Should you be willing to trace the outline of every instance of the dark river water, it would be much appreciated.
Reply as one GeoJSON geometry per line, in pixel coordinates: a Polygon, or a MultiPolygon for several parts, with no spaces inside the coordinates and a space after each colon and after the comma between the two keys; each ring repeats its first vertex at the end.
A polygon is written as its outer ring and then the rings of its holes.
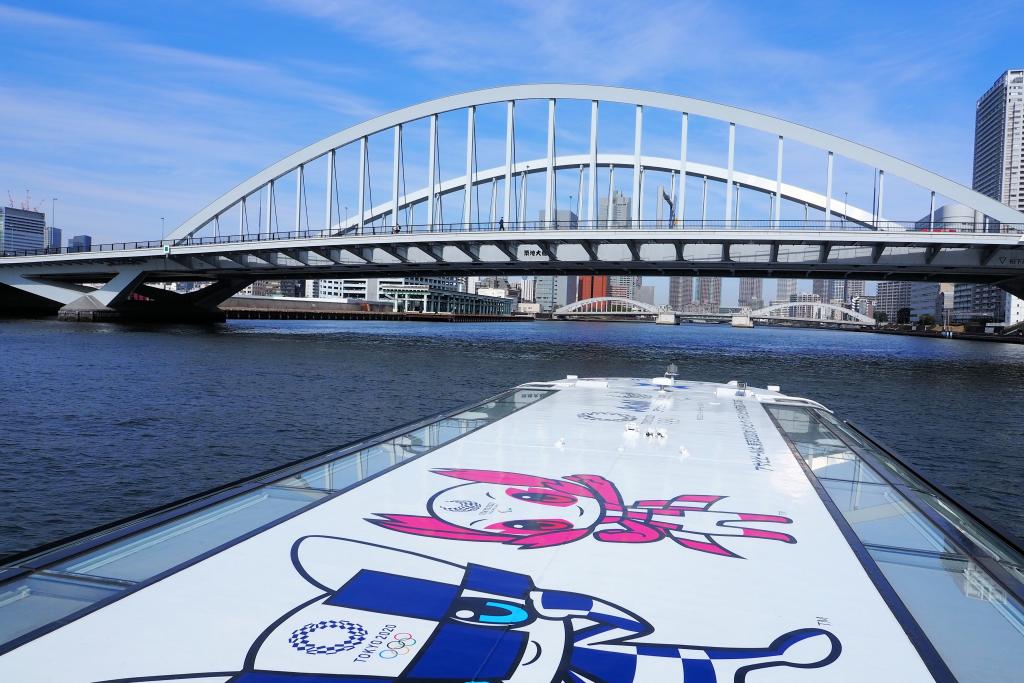
{"type": "Polygon", "coordinates": [[[784,392],[816,399],[877,435],[931,477],[1017,535],[1024,535],[1024,507],[1019,496],[1024,484],[1024,346],[830,331],[759,328],[744,330],[718,325],[657,326],[652,324],[551,322],[491,324],[237,321],[214,327],[135,327],[43,321],[0,322],[0,452],[4,461],[0,486],[0,554],[32,547],[365,435],[483,397],[518,383],[566,376],[655,376],[675,361],[683,379],[721,381],[736,379],[758,386],[780,384],[784,392]]]}

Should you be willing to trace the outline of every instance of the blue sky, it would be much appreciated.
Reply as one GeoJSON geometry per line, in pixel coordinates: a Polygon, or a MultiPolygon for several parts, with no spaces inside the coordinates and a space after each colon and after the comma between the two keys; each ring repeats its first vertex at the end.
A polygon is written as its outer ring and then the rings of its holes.
{"type": "Polygon", "coordinates": [[[27,189],[46,212],[57,196],[56,222],[66,235],[85,232],[102,241],[159,238],[163,216],[168,231],[217,196],[270,163],[315,140],[388,110],[460,91],[518,82],[584,82],[654,89],[724,102],[793,120],[875,147],[969,185],[975,102],[1004,69],[1024,67],[1024,2],[899,2],[628,2],[517,0],[513,2],[356,2],[321,0],[266,0],[262,2],[125,1],[0,3],[0,185],[20,202],[27,189]]]}

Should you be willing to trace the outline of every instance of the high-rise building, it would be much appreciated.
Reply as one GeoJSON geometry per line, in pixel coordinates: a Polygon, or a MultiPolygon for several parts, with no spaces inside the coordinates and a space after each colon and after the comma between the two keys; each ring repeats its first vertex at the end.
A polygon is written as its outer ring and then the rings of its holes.
{"type": "MultiPolygon", "coordinates": [[[[846,295],[846,289],[847,281],[839,280],[814,279],[812,285],[812,293],[818,295],[822,303],[828,303],[841,304],[847,300],[846,295]]],[[[858,281],[860,285],[861,292],[863,292],[863,282],[858,281]]]]}
{"type": "Polygon", "coordinates": [[[697,304],[703,312],[717,313],[721,306],[721,277],[709,277],[701,276],[697,278],[697,304]]]}
{"type": "MultiPolygon", "coordinates": [[[[578,225],[578,217],[576,213],[570,210],[564,209],[557,209],[554,211],[555,219],[559,228],[575,229],[578,225]]],[[[538,213],[538,219],[542,221],[546,220],[546,210],[540,210],[538,213]]]]}
{"type": "Polygon", "coordinates": [[[685,311],[693,302],[693,276],[674,276],[669,279],[669,306],[671,310],[679,312],[685,311]]]}
{"type": "Polygon", "coordinates": [[[648,286],[640,286],[637,290],[635,296],[635,300],[645,304],[654,305],[655,294],[655,290],[654,286],[646,285],[648,286]]]}
{"type": "Polygon", "coordinates": [[[776,293],[775,300],[788,301],[790,300],[790,296],[797,293],[798,280],[789,278],[781,278],[776,280],[776,293]]]}
{"type": "Polygon", "coordinates": [[[635,299],[637,290],[641,286],[642,280],[641,276],[609,276],[608,281],[608,296],[635,299]]]}
{"type": "Polygon", "coordinates": [[[911,283],[907,282],[879,281],[876,299],[875,310],[885,313],[889,322],[897,322],[899,311],[905,308],[910,309],[910,287],[911,283]]]}
{"type": "Polygon", "coordinates": [[[763,294],[763,278],[741,277],[739,281],[738,305],[742,308],[758,309],[762,307],[764,299],[763,294]]]}
{"type": "Polygon", "coordinates": [[[609,276],[591,275],[579,276],[577,286],[577,300],[583,300],[591,298],[605,297],[609,296],[609,276]]]}
{"type": "Polygon", "coordinates": [[[69,252],[91,251],[92,239],[90,235],[77,235],[68,239],[67,247],[69,252]]]}
{"type": "Polygon", "coordinates": [[[536,283],[536,278],[533,276],[527,276],[523,278],[520,286],[521,288],[521,297],[522,301],[529,302],[535,301],[536,283]]]}
{"type": "MultiPolygon", "coordinates": [[[[1004,72],[976,103],[976,116],[972,188],[1017,210],[1024,210],[1024,68],[1004,72]]],[[[955,287],[954,318],[958,320],[983,319],[1013,323],[1021,321],[1010,316],[1024,314],[1024,309],[1019,300],[993,285],[959,285],[955,287]]]]}
{"type": "Polygon", "coordinates": [[[51,226],[46,228],[44,236],[44,244],[45,248],[58,252],[62,245],[62,230],[51,226]]]}
{"type": "Polygon", "coordinates": [[[612,207],[611,214],[609,214],[607,197],[601,198],[599,205],[598,220],[600,221],[599,225],[611,227],[624,227],[628,226],[631,219],[631,198],[616,190],[612,196],[612,207]]]}
{"type": "Polygon", "coordinates": [[[576,288],[577,278],[564,276],[536,276],[534,299],[539,305],[541,312],[548,313],[569,303],[576,301],[576,288]]]}
{"type": "Polygon", "coordinates": [[[9,207],[0,207],[0,252],[10,252],[28,250],[40,250],[44,248],[45,228],[45,215],[41,212],[7,206],[9,207]]]}

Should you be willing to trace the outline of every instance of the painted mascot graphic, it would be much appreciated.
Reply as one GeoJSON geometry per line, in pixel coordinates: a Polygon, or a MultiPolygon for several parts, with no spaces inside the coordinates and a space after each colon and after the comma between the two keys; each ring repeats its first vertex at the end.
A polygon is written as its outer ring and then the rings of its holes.
{"type": "MultiPolygon", "coordinates": [[[[319,591],[316,596],[279,618],[258,636],[239,671],[177,674],[124,679],[117,682],[216,680],[231,683],[502,683],[617,683],[679,681],[683,683],[756,683],[758,670],[779,667],[814,669],[830,664],[840,656],[841,644],[833,634],[819,628],[803,628],[778,635],[762,648],[659,643],[652,625],[627,609],[589,595],[538,588],[530,576],[476,564],[464,565],[363,541],[316,535],[300,538],[292,547],[292,560],[298,572],[319,591]]],[[[806,680],[793,671],[790,681],[806,680]]]]}
{"type": "Polygon", "coordinates": [[[431,470],[437,474],[467,482],[441,490],[430,498],[427,504],[428,516],[380,513],[368,521],[388,529],[421,536],[471,541],[506,543],[524,549],[557,546],[591,536],[598,541],[620,543],[646,543],[667,539],[689,549],[721,556],[742,557],[722,544],[719,539],[765,539],[795,544],[796,539],[789,534],[756,526],[760,524],[789,524],[793,520],[783,516],[711,509],[726,496],[712,495],[680,495],[668,500],[638,500],[628,506],[614,483],[598,475],[580,474],[554,479],[534,475],[492,470],[441,468],[431,470]]]}

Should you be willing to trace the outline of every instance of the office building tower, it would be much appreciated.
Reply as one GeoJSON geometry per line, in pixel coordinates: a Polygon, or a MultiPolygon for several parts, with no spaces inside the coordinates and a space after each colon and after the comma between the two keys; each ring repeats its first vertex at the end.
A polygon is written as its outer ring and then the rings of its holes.
{"type": "MultiPolygon", "coordinates": [[[[564,209],[556,209],[554,214],[558,229],[574,229],[578,227],[578,217],[576,213],[570,210],[564,209]]],[[[546,211],[542,210],[538,212],[538,219],[542,221],[546,221],[546,211]]]]}
{"type": "Polygon", "coordinates": [[[608,286],[609,296],[631,299],[635,299],[636,293],[642,282],[641,276],[609,276],[608,281],[608,286]]]}
{"type": "Polygon", "coordinates": [[[525,276],[520,284],[522,301],[529,302],[535,301],[535,296],[536,278],[533,276],[525,276]]]}
{"type": "Polygon", "coordinates": [[[631,198],[616,190],[612,196],[612,206],[611,213],[609,213],[608,202],[608,197],[601,198],[599,204],[598,219],[600,227],[627,227],[631,219],[631,198]]]}
{"type": "Polygon", "coordinates": [[[697,303],[702,312],[717,313],[721,306],[721,277],[709,277],[701,276],[697,278],[697,303]]]}
{"type": "Polygon", "coordinates": [[[654,306],[655,290],[654,286],[648,285],[638,287],[635,296],[635,300],[639,302],[648,304],[654,306]]]}
{"type": "Polygon", "coordinates": [[[549,313],[558,308],[577,300],[576,293],[577,278],[564,276],[536,276],[534,299],[540,306],[540,312],[549,313]]]}
{"type": "Polygon", "coordinates": [[[687,307],[692,306],[693,300],[693,276],[674,276],[669,279],[669,306],[671,310],[679,312],[687,311],[687,307]]]}
{"type": "Polygon", "coordinates": [[[92,239],[90,235],[77,235],[68,239],[67,247],[69,252],[91,251],[92,239]]]}
{"type": "Polygon", "coordinates": [[[45,245],[45,215],[41,212],[7,206],[9,207],[0,207],[0,252],[11,252],[43,249],[45,245]]]}
{"type": "MultiPolygon", "coordinates": [[[[1024,210],[1024,68],[1004,72],[976,103],[976,115],[972,188],[1001,202],[1019,211],[1024,210]]],[[[1020,301],[994,285],[958,284],[955,289],[954,318],[959,321],[978,320],[1013,323],[1019,322],[1024,309],[1020,301]]]]}
{"type": "Polygon", "coordinates": [[[761,308],[764,300],[763,293],[763,280],[760,278],[743,277],[739,279],[739,285],[738,304],[740,308],[756,309],[761,308]]]}
{"type": "Polygon", "coordinates": [[[790,301],[790,296],[797,293],[798,281],[797,279],[786,278],[776,279],[776,291],[775,300],[784,301],[790,301]]]}
{"type": "Polygon", "coordinates": [[[910,282],[880,281],[878,285],[876,299],[875,310],[885,313],[889,322],[897,322],[900,309],[910,309],[910,282]]]}
{"type": "Polygon", "coordinates": [[[46,228],[44,238],[44,247],[55,252],[59,251],[62,246],[62,230],[51,226],[51,227],[46,228]]]}

